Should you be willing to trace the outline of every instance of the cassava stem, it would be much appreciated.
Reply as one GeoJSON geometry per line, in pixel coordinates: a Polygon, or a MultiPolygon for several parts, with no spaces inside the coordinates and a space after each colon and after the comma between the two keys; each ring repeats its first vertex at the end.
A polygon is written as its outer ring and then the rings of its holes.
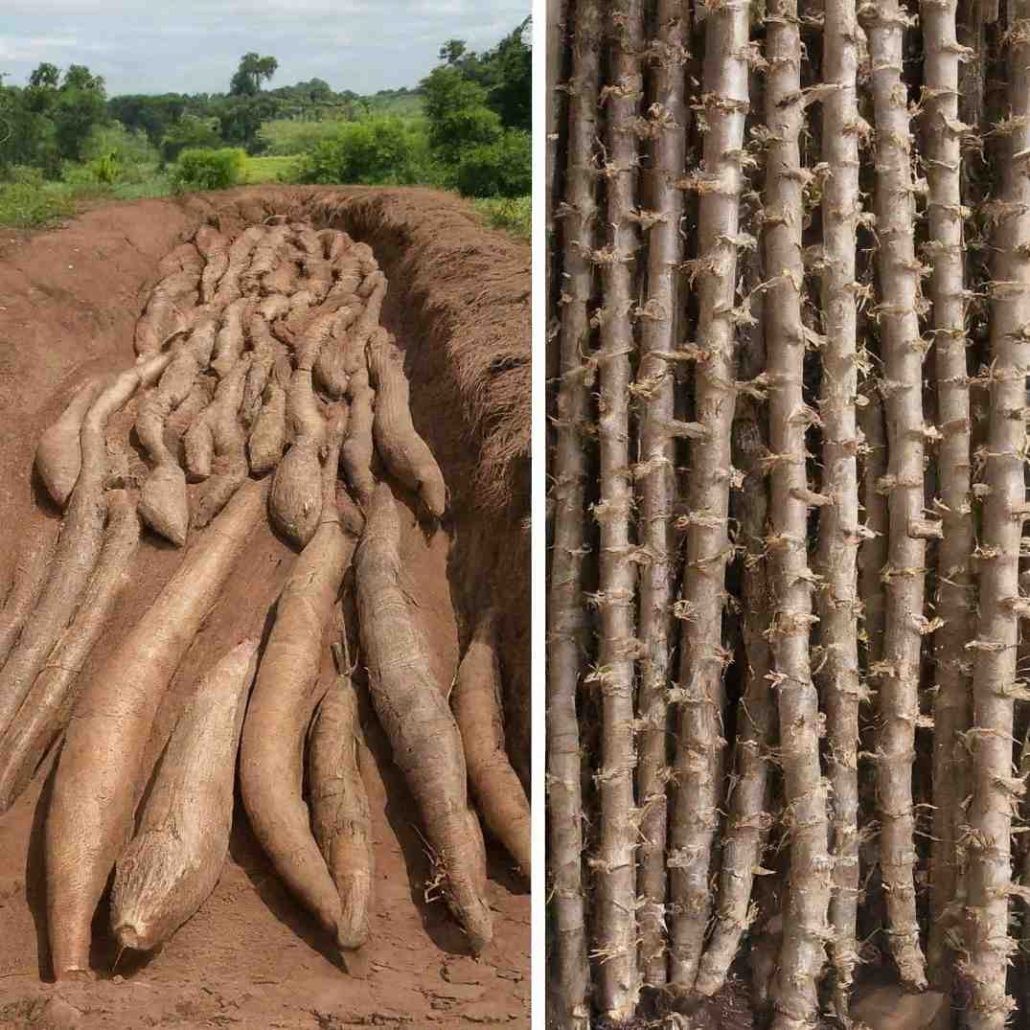
{"type": "Polygon", "coordinates": [[[834,87],[822,103],[823,160],[828,165],[822,203],[823,244],[821,294],[825,338],[819,411],[823,426],[823,493],[828,503],[820,509],[818,536],[820,667],[819,681],[827,718],[827,762],[830,791],[830,844],[833,861],[833,883],[829,912],[836,1009],[846,1017],[854,967],[857,961],[856,925],[859,881],[858,792],[859,705],[866,695],[859,672],[858,631],[861,607],[857,591],[857,560],[861,532],[859,520],[857,395],[858,375],[856,282],[856,237],[859,212],[859,138],[864,128],[857,109],[858,32],[855,0],[826,0],[823,45],[823,79],[834,87]]]}
{"type": "Polygon", "coordinates": [[[967,754],[961,736],[969,727],[969,662],[965,648],[972,636],[974,604],[971,561],[974,543],[971,492],[970,400],[966,356],[963,232],[964,215],[960,180],[962,127],[959,122],[959,66],[964,52],[956,38],[957,0],[923,0],[920,6],[924,48],[926,168],[929,188],[928,221],[930,240],[925,247],[931,262],[930,297],[932,304],[938,430],[939,508],[943,535],[938,549],[936,614],[941,624],[934,637],[936,692],[933,710],[933,819],[931,841],[931,922],[927,956],[932,978],[938,983],[947,972],[946,933],[951,920],[946,917],[956,898],[958,871],[957,845],[964,815],[961,808],[968,789],[967,754]]]}
{"type": "Polygon", "coordinates": [[[808,493],[805,436],[811,417],[804,398],[805,333],[801,315],[803,192],[805,180],[800,162],[799,139],[804,120],[800,81],[801,47],[796,0],[772,0],[767,7],[765,53],[768,67],[765,90],[765,122],[769,135],[764,193],[763,252],[768,283],[762,309],[769,385],[770,493],[769,548],[773,611],[769,633],[779,714],[780,744],[790,855],[789,877],[778,971],[773,990],[774,1030],[795,1030],[815,1024],[818,1011],[817,982],[824,961],[831,867],[827,846],[827,805],[819,753],[819,704],[811,672],[809,639],[813,622],[812,581],[807,552],[808,493]]]}
{"type": "Polygon", "coordinates": [[[547,798],[550,889],[555,929],[552,1016],[560,1030],[586,1030],[590,1023],[582,856],[583,846],[580,736],[577,711],[577,697],[583,665],[586,625],[583,601],[586,483],[588,463],[585,432],[589,407],[589,367],[585,359],[590,337],[589,310],[593,279],[590,256],[594,248],[596,212],[596,173],[593,156],[596,128],[600,43],[600,1],[587,0],[577,7],[572,39],[572,72],[566,87],[569,99],[569,130],[565,200],[560,223],[562,246],[562,274],[556,432],[553,463],[553,541],[548,598],[547,699],[547,798]]]}
{"type": "Polygon", "coordinates": [[[642,0],[611,0],[606,24],[611,46],[610,84],[601,92],[607,103],[607,218],[611,234],[599,257],[606,306],[600,318],[599,401],[600,500],[593,512],[600,529],[598,671],[601,714],[600,766],[596,774],[599,797],[599,841],[595,859],[596,905],[597,1006],[603,1015],[615,1023],[634,1015],[640,988],[637,957],[636,892],[636,851],[639,833],[634,794],[635,565],[631,543],[632,497],[629,445],[629,407],[632,354],[635,348],[632,319],[634,262],[638,241],[635,214],[637,203],[637,138],[634,130],[642,93],[640,58],[643,28],[642,0]]]}
{"type": "Polygon", "coordinates": [[[1014,1003],[1006,994],[1006,973],[1015,946],[1008,932],[1011,879],[1011,837],[1013,802],[1023,788],[1013,771],[1014,700],[1019,617],[1027,613],[1027,600],[1019,598],[1019,563],[1022,526],[1028,514],[1025,481],[1026,429],[1026,378],[1030,368],[1026,328],[1030,315],[1030,255],[1025,244],[1030,236],[1030,186],[1025,159],[1030,148],[1030,1],[1014,0],[1008,10],[1005,40],[1007,51],[1007,116],[999,125],[1000,196],[994,207],[990,342],[991,353],[989,423],[984,481],[989,489],[983,509],[979,566],[979,615],[976,640],[970,644],[973,654],[972,798],[969,811],[967,927],[963,970],[972,994],[966,1016],[971,1030],[1002,1030],[1014,1003]]]}
{"type": "Polygon", "coordinates": [[[924,960],[919,938],[914,880],[915,853],[912,778],[922,637],[927,625],[925,614],[924,424],[922,406],[923,345],[918,325],[919,269],[914,250],[914,205],[910,117],[902,71],[904,34],[908,19],[897,0],[880,0],[860,8],[868,26],[875,135],[877,256],[884,377],[880,384],[887,416],[889,496],[889,532],[883,660],[872,672],[878,673],[878,787],[880,814],[880,862],[887,904],[888,942],[902,979],[916,987],[925,986],[924,960]]]}
{"type": "Polygon", "coordinates": [[[731,465],[731,428],[735,398],[735,311],[739,213],[744,124],[749,105],[748,76],[749,5],[743,0],[729,0],[706,13],[702,106],[707,129],[696,186],[700,193],[696,285],[698,304],[695,410],[701,432],[692,442],[687,489],[689,506],[683,580],[680,717],[674,767],[675,796],[669,836],[670,897],[670,982],[681,991],[693,990],[711,905],[709,877],[712,844],[717,825],[723,766],[722,713],[724,693],[723,674],[728,657],[722,641],[722,614],[725,601],[725,570],[730,549],[727,522],[731,465]]]}
{"type": "Polygon", "coordinates": [[[640,539],[648,558],[641,566],[639,596],[641,657],[637,707],[641,724],[636,789],[641,811],[637,879],[641,974],[645,985],[662,986],[666,981],[665,911],[667,898],[667,874],[665,863],[669,729],[667,695],[670,672],[670,611],[672,590],[671,517],[675,493],[673,439],[668,426],[674,417],[673,370],[659,354],[672,351],[676,343],[679,268],[684,253],[680,226],[684,201],[679,183],[683,174],[688,116],[684,99],[686,51],[690,30],[689,5],[681,0],[661,0],[657,7],[652,100],[648,112],[653,141],[651,148],[652,171],[648,202],[659,218],[648,232],[647,299],[642,320],[641,358],[637,373],[636,393],[640,399],[640,452],[635,474],[639,499],[640,539]]]}

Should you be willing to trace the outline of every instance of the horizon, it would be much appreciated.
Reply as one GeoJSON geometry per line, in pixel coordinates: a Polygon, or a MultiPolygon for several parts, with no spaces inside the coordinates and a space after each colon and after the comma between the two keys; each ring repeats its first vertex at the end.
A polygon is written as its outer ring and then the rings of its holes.
{"type": "Polygon", "coordinates": [[[335,92],[351,91],[362,96],[404,88],[411,90],[439,63],[438,50],[449,38],[463,39],[471,50],[489,50],[531,13],[528,0],[502,0],[486,9],[468,0],[400,0],[387,12],[382,4],[321,0],[266,0],[258,10],[242,1],[184,0],[174,8],[152,13],[143,3],[105,4],[96,0],[15,0],[7,5],[0,41],[0,70],[7,85],[25,86],[31,72],[44,61],[65,69],[71,64],[85,65],[104,80],[108,96],[225,93],[241,56],[251,50],[277,58],[279,68],[265,88],[271,90],[318,78],[327,82],[335,92]]]}

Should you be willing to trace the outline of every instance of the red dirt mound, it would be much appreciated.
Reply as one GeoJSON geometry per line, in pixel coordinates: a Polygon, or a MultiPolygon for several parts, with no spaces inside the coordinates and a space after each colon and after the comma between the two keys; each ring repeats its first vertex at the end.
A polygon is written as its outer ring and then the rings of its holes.
{"type": "MultiPolygon", "coordinates": [[[[8,528],[0,548],[0,576],[10,574],[20,544],[57,514],[31,478],[32,456],[38,436],[87,374],[131,365],[133,325],[157,276],[157,261],[202,222],[255,222],[283,213],[338,227],[370,244],[391,285],[383,320],[405,352],[415,422],[436,455],[452,494],[453,520],[427,538],[410,508],[404,511],[404,573],[442,678],[453,675],[469,614],[489,596],[505,614],[505,670],[510,750],[523,775],[528,772],[528,604],[529,248],[480,227],[462,201],[426,190],[256,188],[178,201],[149,201],[98,208],[54,232],[28,237],[0,233],[0,422],[0,518],[8,528]]],[[[238,810],[229,859],[213,896],[161,951],[145,960],[121,961],[94,982],[51,985],[47,966],[42,837],[49,765],[0,825],[0,1027],[245,1027],[324,1028],[529,1024],[529,894],[501,851],[491,846],[489,900],[495,911],[496,938],[479,962],[470,958],[460,932],[441,902],[423,897],[431,872],[412,803],[366,702],[362,712],[369,748],[365,771],[373,812],[377,862],[372,937],[363,968],[344,974],[333,961],[331,943],[284,891],[238,810]]],[[[150,748],[156,756],[199,669],[230,645],[259,629],[292,561],[289,549],[268,530],[262,532],[184,661],[154,727],[150,748]]],[[[85,676],[168,579],[178,561],[177,553],[147,534],[106,638],[91,656],[85,676]]],[[[95,969],[108,971],[115,959],[103,910],[95,923],[95,969]]]]}

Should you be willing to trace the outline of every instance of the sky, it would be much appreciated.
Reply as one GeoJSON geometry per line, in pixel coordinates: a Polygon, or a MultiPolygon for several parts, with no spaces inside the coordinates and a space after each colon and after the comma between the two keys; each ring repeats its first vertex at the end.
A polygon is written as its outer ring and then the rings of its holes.
{"type": "Polygon", "coordinates": [[[338,90],[349,89],[361,94],[414,85],[436,64],[439,46],[450,38],[463,38],[474,51],[492,46],[531,12],[529,0],[284,0],[3,0],[0,18],[0,70],[9,84],[23,85],[32,69],[45,60],[62,67],[72,63],[83,64],[106,79],[108,93],[224,92],[241,55],[249,51],[275,56],[280,64],[271,88],[319,77],[338,90]]]}

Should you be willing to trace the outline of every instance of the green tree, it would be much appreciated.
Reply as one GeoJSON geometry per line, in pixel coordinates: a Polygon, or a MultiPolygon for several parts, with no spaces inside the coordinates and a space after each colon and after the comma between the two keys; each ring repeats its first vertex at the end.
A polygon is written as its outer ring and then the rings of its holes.
{"type": "Polygon", "coordinates": [[[60,87],[57,91],[52,110],[55,139],[60,157],[66,160],[77,161],[82,160],[84,144],[95,127],[105,122],[107,117],[105,89],[102,77],[94,76],[86,66],[72,64],[65,72],[60,87]]]}
{"type": "Polygon", "coordinates": [[[59,69],[54,64],[47,62],[43,62],[30,74],[29,81],[29,85],[35,88],[44,88],[55,89],[59,86],[60,74],[59,69]]]}
{"type": "Polygon", "coordinates": [[[190,102],[190,98],[176,94],[154,95],[127,95],[111,98],[108,103],[108,113],[127,128],[145,132],[152,145],[160,147],[174,124],[184,117],[190,102]]]}
{"type": "Polygon", "coordinates": [[[498,113],[506,127],[531,131],[532,91],[532,51],[528,42],[530,38],[530,19],[527,18],[522,24],[500,42],[497,47],[483,55],[478,64],[479,81],[487,88],[489,106],[498,113]]]}
{"type": "Polygon", "coordinates": [[[458,64],[467,52],[467,48],[466,43],[462,40],[456,39],[452,39],[446,42],[441,47],[438,54],[439,60],[443,61],[446,65],[454,66],[458,64]]]}
{"type": "Polygon", "coordinates": [[[262,83],[271,80],[278,68],[278,63],[275,57],[269,56],[261,56],[254,52],[249,52],[240,59],[239,65],[231,80],[229,93],[233,96],[255,96],[260,92],[262,83]]]}
{"type": "Polygon", "coordinates": [[[521,130],[508,129],[497,141],[472,147],[462,155],[455,171],[455,185],[464,196],[521,198],[531,193],[532,186],[530,134],[521,130]]]}
{"type": "Polygon", "coordinates": [[[185,113],[180,119],[169,126],[161,142],[161,157],[167,163],[175,161],[184,149],[212,149],[220,147],[222,142],[217,119],[211,118],[204,118],[185,113]]]}
{"type": "Polygon", "coordinates": [[[502,128],[499,116],[486,105],[486,92],[482,86],[466,78],[459,68],[447,65],[436,68],[422,83],[425,115],[429,125],[429,142],[435,153],[448,164],[456,164],[462,153],[470,147],[493,142],[500,136],[502,128]]]}
{"type": "Polygon", "coordinates": [[[262,142],[258,134],[262,124],[276,116],[278,109],[277,101],[265,94],[250,96],[233,96],[226,98],[214,110],[219,123],[221,138],[226,143],[245,148],[250,154],[261,150],[262,142]]]}

